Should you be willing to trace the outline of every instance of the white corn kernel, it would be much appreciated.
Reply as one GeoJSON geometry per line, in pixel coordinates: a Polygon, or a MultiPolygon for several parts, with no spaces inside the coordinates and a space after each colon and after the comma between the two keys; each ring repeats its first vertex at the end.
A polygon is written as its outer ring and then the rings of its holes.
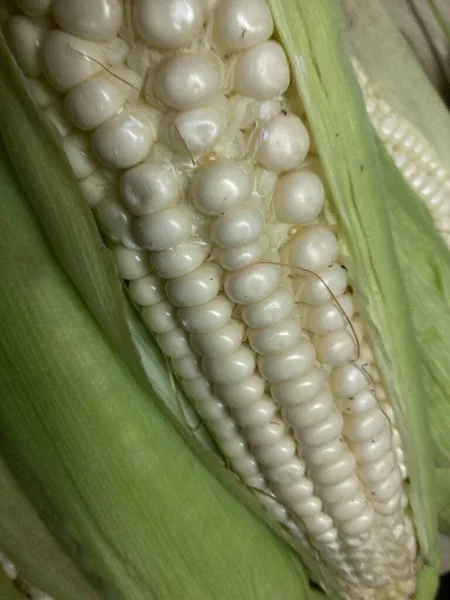
{"type": "Polygon", "coordinates": [[[287,406],[283,408],[283,414],[288,422],[291,424],[294,429],[302,429],[306,427],[309,427],[321,421],[330,415],[334,407],[333,398],[329,392],[323,392],[317,396],[312,400],[308,402],[299,403],[294,406],[287,406]]]}
{"type": "Polygon", "coordinates": [[[339,523],[339,528],[341,532],[347,535],[352,536],[356,536],[370,531],[370,529],[373,523],[374,516],[373,511],[367,506],[361,513],[358,517],[339,523]]]}
{"type": "Polygon", "coordinates": [[[78,0],[74,2],[71,0],[53,0],[53,13],[55,20],[60,27],[67,32],[74,35],[94,40],[106,40],[116,36],[122,22],[123,14],[123,5],[122,0],[78,0]]]}
{"type": "Polygon", "coordinates": [[[308,341],[303,340],[295,348],[284,353],[273,356],[260,356],[258,360],[258,367],[260,372],[267,381],[274,383],[278,383],[292,379],[303,373],[312,367],[315,361],[315,354],[313,346],[308,341]]]}
{"type": "Polygon", "coordinates": [[[376,502],[382,503],[387,501],[397,493],[401,485],[401,476],[398,469],[394,469],[385,479],[379,482],[366,486],[366,491],[368,494],[370,499],[376,502]]]}
{"type": "Polygon", "coordinates": [[[60,105],[52,105],[44,110],[45,119],[47,123],[54,133],[56,134],[57,138],[63,138],[67,136],[70,132],[72,128],[72,123],[68,119],[64,111],[60,105]]]}
{"type": "Polygon", "coordinates": [[[273,32],[274,26],[272,16],[265,0],[231,0],[221,0],[217,7],[215,15],[215,29],[216,35],[219,41],[227,50],[235,52],[247,49],[270,38],[273,32]]]}
{"type": "MultiPolygon", "coordinates": [[[[191,234],[192,228],[192,222],[188,213],[181,207],[171,207],[156,213],[141,216],[136,218],[135,223],[135,229],[137,238],[140,244],[147,249],[153,251],[164,250],[175,246],[188,239],[191,234]]],[[[166,277],[165,273],[161,272],[160,275],[166,277]]]]}
{"type": "Polygon", "coordinates": [[[212,225],[210,233],[212,240],[218,245],[223,248],[239,248],[256,242],[262,235],[264,224],[264,220],[260,211],[255,208],[246,208],[229,214],[216,219],[212,225]]]}
{"type": "Polygon", "coordinates": [[[305,269],[316,273],[329,266],[335,261],[338,255],[338,245],[335,235],[327,228],[318,224],[317,226],[307,226],[297,235],[291,244],[289,256],[290,264],[301,269],[305,269]]]}
{"type": "Polygon", "coordinates": [[[96,43],[73,36],[60,30],[54,30],[47,37],[43,45],[43,57],[45,73],[51,84],[59,91],[66,91],[82,83],[104,71],[103,65],[104,61],[103,49],[96,43]]]}
{"type": "Polygon", "coordinates": [[[322,421],[309,428],[302,429],[302,443],[313,446],[321,446],[340,436],[342,434],[343,420],[341,413],[339,411],[335,410],[327,417],[322,421]]]}
{"type": "Polygon", "coordinates": [[[17,14],[12,16],[7,25],[6,32],[6,38],[13,54],[23,74],[29,77],[38,77],[42,75],[43,71],[42,45],[49,27],[49,25],[46,19],[32,19],[20,14],[17,14]]]}
{"type": "Polygon", "coordinates": [[[98,224],[103,233],[114,242],[123,244],[126,248],[143,250],[138,243],[134,235],[133,228],[133,221],[132,217],[121,203],[114,200],[110,200],[107,198],[94,207],[94,214],[98,224]]]}
{"type": "Polygon", "coordinates": [[[333,369],[330,380],[333,391],[337,396],[352,398],[367,388],[369,383],[366,373],[354,364],[349,364],[333,369]]]}
{"type": "Polygon", "coordinates": [[[104,200],[114,187],[114,177],[110,177],[103,169],[98,169],[87,177],[78,181],[78,185],[84,198],[92,208],[99,204],[103,199],[104,200]]]}
{"type": "Polygon", "coordinates": [[[93,134],[93,147],[96,154],[103,163],[113,168],[126,169],[134,166],[145,159],[156,139],[156,133],[151,120],[151,115],[141,110],[125,110],[101,125],[93,134]]]}
{"type": "Polygon", "coordinates": [[[190,354],[192,351],[189,344],[188,337],[182,328],[175,328],[167,332],[156,335],[156,340],[163,354],[171,358],[181,358],[190,354]]]}
{"type": "Polygon", "coordinates": [[[253,181],[249,173],[243,166],[231,161],[217,161],[197,172],[193,179],[191,191],[194,206],[201,212],[207,215],[216,216],[230,213],[249,199],[252,193],[253,181]]]}
{"type": "Polygon", "coordinates": [[[313,274],[306,273],[300,282],[299,291],[299,300],[307,304],[316,305],[330,302],[334,300],[333,296],[336,297],[342,296],[345,292],[347,287],[347,277],[346,270],[340,265],[335,263],[328,267],[313,274]]]}
{"type": "Polygon", "coordinates": [[[324,364],[334,366],[340,366],[349,362],[357,358],[358,348],[355,338],[355,334],[352,330],[340,329],[327,334],[314,336],[314,345],[316,349],[318,360],[324,364]]]}
{"type": "Polygon", "coordinates": [[[205,264],[194,271],[180,278],[169,280],[166,284],[166,292],[170,300],[178,307],[192,307],[200,305],[210,301],[217,295],[220,289],[222,281],[222,270],[213,264],[205,264]]]}
{"type": "Polygon", "coordinates": [[[252,373],[249,377],[234,384],[222,383],[224,384],[216,384],[214,387],[216,394],[231,408],[247,405],[258,401],[264,393],[265,383],[263,379],[255,373],[252,373]]]}
{"type": "Polygon", "coordinates": [[[356,471],[356,461],[353,455],[347,451],[342,452],[332,463],[317,466],[312,469],[313,480],[318,486],[327,485],[332,485],[344,480],[356,471]]]}
{"type": "MultiPolygon", "coordinates": [[[[314,491],[313,484],[311,480],[301,475],[290,483],[289,481],[274,485],[281,500],[290,505],[290,506],[294,506],[299,503],[303,502],[312,496],[314,491]]],[[[284,467],[290,465],[291,463],[297,457],[288,457],[287,460],[267,471],[268,473],[283,472],[284,467]]]]}
{"type": "Polygon", "coordinates": [[[366,483],[376,483],[386,478],[396,467],[396,461],[395,456],[392,451],[388,451],[384,456],[377,460],[372,462],[359,465],[358,469],[358,473],[362,481],[366,483]]]}
{"type": "Polygon", "coordinates": [[[165,297],[164,281],[153,274],[148,274],[146,276],[130,281],[129,290],[130,297],[140,306],[149,306],[162,301],[165,297]]]}
{"type": "Polygon", "coordinates": [[[245,428],[259,428],[270,422],[275,415],[276,411],[276,406],[268,396],[264,396],[256,402],[243,407],[235,408],[232,411],[240,427],[245,428]]]}
{"type": "Polygon", "coordinates": [[[237,248],[231,248],[220,252],[218,256],[218,261],[223,268],[227,270],[234,271],[242,269],[250,265],[260,261],[269,249],[269,239],[265,236],[261,236],[255,243],[245,246],[237,248]]]}
{"type": "Polygon", "coordinates": [[[163,278],[168,279],[179,277],[188,274],[203,264],[209,254],[211,246],[201,238],[193,237],[184,242],[165,250],[151,253],[151,264],[155,272],[163,278]]]}
{"type": "Polygon", "coordinates": [[[286,428],[283,420],[273,416],[269,422],[258,428],[250,429],[246,430],[246,437],[250,445],[265,445],[269,446],[278,442],[283,436],[285,434],[286,428]]]}
{"type": "Polygon", "coordinates": [[[387,423],[387,419],[378,407],[359,415],[346,418],[344,433],[352,442],[361,442],[372,439],[383,431],[387,423]]]}
{"type": "Polygon", "coordinates": [[[109,79],[103,76],[101,76],[85,82],[71,89],[65,99],[64,104],[68,117],[78,128],[88,131],[98,127],[111,118],[124,107],[125,99],[120,89],[109,79]]]}
{"type": "Polygon", "coordinates": [[[179,175],[169,164],[165,164],[161,162],[146,162],[126,171],[121,178],[120,185],[122,196],[125,204],[130,211],[137,216],[154,213],[174,205],[180,201],[182,196],[182,188],[179,175]]]}
{"type": "Polygon", "coordinates": [[[323,210],[325,198],[325,192],[324,187],[319,177],[312,171],[305,169],[304,170],[294,171],[286,174],[278,181],[274,191],[273,200],[278,219],[286,223],[301,224],[309,223],[315,220],[323,210]]]}
{"type": "Polygon", "coordinates": [[[362,490],[360,490],[350,498],[342,502],[337,502],[330,504],[327,508],[329,513],[338,521],[346,521],[352,519],[356,519],[361,513],[365,507],[367,502],[366,498],[362,490]]]}
{"type": "Polygon", "coordinates": [[[160,66],[154,82],[156,96],[169,108],[179,111],[196,109],[207,105],[220,91],[222,75],[219,64],[208,55],[191,55],[185,54],[167,60],[160,66]]]}
{"type": "Polygon", "coordinates": [[[205,107],[197,109],[178,113],[173,119],[170,125],[168,134],[171,145],[177,150],[194,154],[199,154],[205,152],[212,147],[225,132],[227,125],[227,119],[224,111],[214,107],[205,107]]]}
{"type": "Polygon", "coordinates": [[[44,78],[38,78],[32,77],[27,79],[27,86],[31,95],[37,104],[44,109],[50,106],[58,103],[60,99],[59,95],[44,78]]]}
{"type": "Polygon", "coordinates": [[[203,23],[203,9],[199,0],[136,0],[134,4],[134,23],[139,33],[146,42],[151,46],[164,49],[174,49],[189,45],[202,31],[203,23]]]}
{"type": "Polygon", "coordinates": [[[178,309],[178,316],[183,327],[188,331],[192,333],[206,333],[223,327],[230,320],[233,310],[233,304],[224,295],[218,295],[208,302],[199,306],[188,307],[178,309]]]}
{"type": "Polygon", "coordinates": [[[241,345],[244,335],[244,329],[236,320],[230,320],[225,325],[220,328],[210,332],[204,333],[190,333],[190,339],[191,345],[195,352],[201,356],[211,358],[219,358],[223,356],[228,356],[235,353],[241,345]]]}
{"type": "Polygon", "coordinates": [[[243,307],[242,314],[242,318],[248,326],[256,328],[263,328],[268,327],[287,317],[292,313],[294,306],[294,300],[292,292],[288,287],[280,286],[268,296],[259,301],[243,307]]]}
{"type": "Polygon", "coordinates": [[[176,308],[168,301],[165,300],[154,305],[142,307],[141,315],[143,321],[150,331],[157,333],[167,333],[179,326],[176,313],[176,308]]]}
{"type": "Polygon", "coordinates": [[[256,366],[255,355],[250,349],[243,345],[232,355],[216,359],[204,358],[202,362],[203,371],[208,378],[215,383],[221,384],[226,383],[230,384],[237,383],[244,380],[254,372],[256,366]]]}
{"type": "Polygon", "coordinates": [[[307,462],[307,463],[313,467],[324,467],[331,464],[342,456],[343,446],[341,440],[337,438],[321,446],[305,447],[303,452],[304,458],[307,462]]]}
{"type": "Polygon", "coordinates": [[[256,458],[266,467],[272,468],[283,465],[293,457],[296,451],[296,446],[292,437],[288,436],[284,436],[280,441],[273,445],[269,446],[255,446],[254,451],[256,458]]]}
{"type": "Polygon", "coordinates": [[[73,133],[66,136],[63,140],[63,149],[73,171],[77,179],[83,179],[93,174],[99,165],[92,154],[90,140],[86,134],[73,133]]]}
{"type": "Polygon", "coordinates": [[[256,158],[261,165],[270,171],[281,172],[287,171],[296,167],[305,159],[309,149],[309,135],[300,118],[295,115],[281,113],[262,125],[258,136],[256,158]]]}
{"type": "Polygon", "coordinates": [[[380,432],[369,439],[361,442],[353,443],[349,443],[349,446],[357,461],[362,464],[376,461],[380,459],[390,450],[391,438],[388,432],[385,429],[380,432]]]}
{"type": "Polygon", "coordinates": [[[317,334],[322,335],[341,329],[347,326],[354,313],[353,298],[349,295],[343,295],[328,303],[312,307],[308,310],[302,313],[302,318],[305,329],[317,334]]]}
{"type": "Polygon", "coordinates": [[[195,379],[202,376],[200,361],[196,355],[193,353],[180,358],[172,359],[172,367],[177,375],[182,378],[188,380],[195,379]]]}
{"type": "Polygon", "coordinates": [[[341,410],[343,410],[347,413],[351,415],[363,413],[378,407],[378,403],[377,399],[370,389],[366,388],[356,394],[352,397],[343,402],[341,406],[341,410]]]}
{"type": "Polygon", "coordinates": [[[269,100],[278,96],[284,93],[289,85],[290,79],[289,66],[286,55],[281,45],[274,41],[270,40],[254,47],[237,57],[234,74],[234,89],[241,94],[259,100],[269,100]]]}
{"type": "Polygon", "coordinates": [[[360,481],[355,473],[338,483],[327,486],[322,486],[320,489],[320,495],[324,502],[328,504],[342,502],[346,501],[355,496],[355,495],[360,489],[360,481]]]}
{"type": "Polygon", "coordinates": [[[305,373],[293,379],[280,383],[271,385],[271,391],[272,397],[279,403],[284,406],[293,406],[299,403],[309,401],[322,391],[325,381],[325,377],[322,372],[315,368],[311,368],[305,373]]]}
{"type": "Polygon", "coordinates": [[[36,17],[47,15],[51,10],[52,0],[14,0],[20,10],[29,16],[36,17]]]}
{"type": "Polygon", "coordinates": [[[112,249],[114,260],[120,276],[122,279],[129,280],[139,279],[146,275],[151,271],[150,267],[148,254],[146,252],[137,250],[132,250],[120,245],[114,245],[112,249]]]}
{"type": "Polygon", "coordinates": [[[258,263],[260,264],[250,266],[240,271],[228,273],[225,277],[224,284],[225,292],[230,299],[238,304],[247,305],[257,302],[265,298],[269,295],[277,288],[280,277],[280,269],[277,265],[266,263],[258,263]]]}
{"type": "Polygon", "coordinates": [[[289,485],[299,480],[304,476],[306,468],[304,462],[295,456],[282,465],[272,469],[265,470],[265,474],[270,482],[276,485],[289,485]]]}
{"type": "Polygon", "coordinates": [[[262,355],[269,355],[278,354],[291,349],[300,342],[302,333],[302,328],[299,320],[291,316],[269,327],[262,329],[248,329],[248,342],[255,352],[262,355]]]}

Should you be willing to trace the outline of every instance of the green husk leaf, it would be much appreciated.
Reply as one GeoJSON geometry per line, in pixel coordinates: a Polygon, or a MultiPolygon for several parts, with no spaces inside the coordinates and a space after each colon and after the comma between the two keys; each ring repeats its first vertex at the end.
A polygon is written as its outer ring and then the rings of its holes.
{"type": "MultiPolygon", "coordinates": [[[[0,404],[0,449],[5,461],[46,525],[102,597],[112,600],[235,599],[265,600],[277,594],[285,598],[308,598],[308,582],[295,554],[225,488],[189,448],[159,406],[156,398],[148,394],[116,351],[54,256],[2,149],[0,167],[0,220],[4,225],[0,242],[0,275],[4,292],[0,317],[0,374],[2,397],[0,404]]],[[[56,600],[67,599],[50,589],[56,600]]]]}
{"type": "MultiPolygon", "coordinates": [[[[0,461],[0,548],[21,572],[26,572],[30,582],[40,589],[52,589],[57,597],[69,600],[100,600],[98,596],[49,532],[45,525],[25,495],[3,460],[0,461]]],[[[1,599],[5,597],[0,594],[1,599]]]]}
{"type": "Polygon", "coordinates": [[[411,310],[396,254],[388,214],[386,177],[380,165],[375,135],[367,119],[363,101],[346,49],[342,44],[343,18],[336,3],[329,1],[314,2],[306,0],[300,3],[294,1],[271,0],[269,4],[273,10],[279,33],[294,67],[294,78],[302,98],[333,196],[342,234],[341,240],[349,257],[348,266],[362,304],[377,361],[380,366],[388,392],[393,402],[398,425],[401,429],[412,474],[411,478],[410,499],[424,564],[434,564],[436,552],[436,513],[433,500],[432,459],[424,402],[425,394],[418,354],[418,346],[410,324],[411,310]]]}
{"type": "Polygon", "coordinates": [[[388,11],[379,0],[341,0],[348,23],[349,38],[352,52],[362,66],[375,90],[397,113],[402,115],[421,132],[435,151],[443,166],[450,166],[450,113],[436,90],[429,80],[406,40],[392,19],[388,11]]]}
{"type": "Polygon", "coordinates": [[[4,572],[0,568],[0,597],[4,600],[24,600],[24,597],[14,585],[7,577],[4,572]]]}
{"type": "Polygon", "coordinates": [[[56,257],[79,291],[84,300],[116,348],[139,379],[147,382],[151,390],[171,414],[177,425],[189,435],[194,435],[205,447],[219,455],[217,448],[204,425],[193,418],[190,404],[182,390],[166,374],[166,364],[153,338],[144,327],[139,325],[139,319],[123,291],[110,251],[103,243],[88,205],[82,197],[72,171],[45,122],[39,108],[34,105],[27,91],[26,82],[9,51],[5,41],[0,32],[0,103],[2,107],[0,114],[0,133],[8,150],[8,154],[17,172],[27,174],[20,179],[28,199],[36,214],[56,257]],[[160,368],[154,369],[155,363],[160,368]]]}
{"type": "Polygon", "coordinates": [[[435,468],[436,494],[436,499],[438,508],[439,522],[439,530],[445,535],[450,536],[450,504],[449,500],[450,496],[450,467],[445,468],[435,468]]]}
{"type": "Polygon", "coordinates": [[[421,400],[426,409],[432,437],[433,460],[437,466],[450,467],[450,443],[448,433],[448,423],[450,419],[450,353],[449,349],[450,331],[450,252],[436,232],[428,210],[410,187],[406,185],[402,177],[380,142],[379,151],[387,177],[387,186],[390,216],[397,251],[403,276],[408,292],[412,320],[418,345],[426,393],[421,400]]]}

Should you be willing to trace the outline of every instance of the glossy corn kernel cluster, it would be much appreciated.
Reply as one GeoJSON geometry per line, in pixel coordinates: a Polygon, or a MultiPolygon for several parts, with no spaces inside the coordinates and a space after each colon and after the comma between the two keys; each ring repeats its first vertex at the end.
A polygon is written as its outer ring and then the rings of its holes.
{"type": "Polygon", "coordinates": [[[216,439],[228,464],[278,523],[320,563],[325,564],[350,598],[407,598],[415,589],[416,538],[409,512],[406,462],[399,433],[374,359],[354,291],[340,250],[339,231],[318,158],[310,150],[310,139],[299,101],[290,83],[290,67],[282,46],[273,37],[274,23],[265,0],[138,0],[125,5],[119,0],[17,0],[18,12],[3,25],[5,34],[30,91],[56,135],[100,227],[110,244],[119,274],[177,377],[216,439]]]}

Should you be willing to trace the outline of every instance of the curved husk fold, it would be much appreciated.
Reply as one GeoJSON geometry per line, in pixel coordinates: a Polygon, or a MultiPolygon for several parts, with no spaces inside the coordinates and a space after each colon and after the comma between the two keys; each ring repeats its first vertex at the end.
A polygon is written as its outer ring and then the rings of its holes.
{"type": "MultiPolygon", "coordinates": [[[[56,259],[2,150],[0,166],[0,219],[3,224],[0,246],[0,276],[5,292],[0,313],[0,374],[2,397],[0,404],[0,447],[3,458],[52,534],[102,597],[110,600],[191,599],[212,598],[227,600],[241,597],[264,600],[280,593],[280,597],[306,599],[309,593],[305,576],[291,550],[221,485],[182,439],[161,409],[156,398],[149,395],[120,357],[56,259]]],[[[74,597],[69,588],[47,589],[58,600],[74,597]]],[[[77,598],[89,598],[79,586],[77,598]]]]}
{"type": "MultiPolygon", "coordinates": [[[[94,591],[50,533],[3,460],[0,460],[0,539],[1,549],[21,572],[26,573],[38,588],[55,590],[55,596],[71,600],[79,600],[80,596],[85,600],[100,600],[98,595],[94,591]]],[[[0,598],[8,598],[0,585],[0,598]]]]}

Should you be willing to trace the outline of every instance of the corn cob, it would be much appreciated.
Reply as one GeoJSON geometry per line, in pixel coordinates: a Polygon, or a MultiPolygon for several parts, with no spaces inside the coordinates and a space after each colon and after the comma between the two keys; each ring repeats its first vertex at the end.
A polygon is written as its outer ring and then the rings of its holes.
{"type": "Polygon", "coordinates": [[[274,21],[264,1],[182,2],[185,12],[176,10],[178,2],[136,1],[131,22],[120,2],[79,3],[58,1],[51,3],[18,3],[21,11],[6,22],[5,33],[30,90],[60,142],[85,197],[110,244],[120,278],[128,283],[128,292],[201,417],[207,423],[229,465],[291,537],[325,564],[337,581],[337,587],[351,598],[406,598],[416,590],[417,542],[408,495],[408,470],[403,443],[379,368],[373,354],[357,284],[348,277],[351,266],[339,239],[339,227],[317,157],[310,152],[310,137],[290,81],[289,63],[283,47],[273,39],[274,21]]]}
{"type": "Polygon", "coordinates": [[[379,96],[361,67],[355,59],[354,64],[356,73],[362,89],[368,113],[377,132],[395,163],[413,189],[420,195],[431,214],[436,227],[448,247],[450,247],[450,174],[424,136],[418,131],[404,118],[396,113],[390,105],[379,96]]]}

